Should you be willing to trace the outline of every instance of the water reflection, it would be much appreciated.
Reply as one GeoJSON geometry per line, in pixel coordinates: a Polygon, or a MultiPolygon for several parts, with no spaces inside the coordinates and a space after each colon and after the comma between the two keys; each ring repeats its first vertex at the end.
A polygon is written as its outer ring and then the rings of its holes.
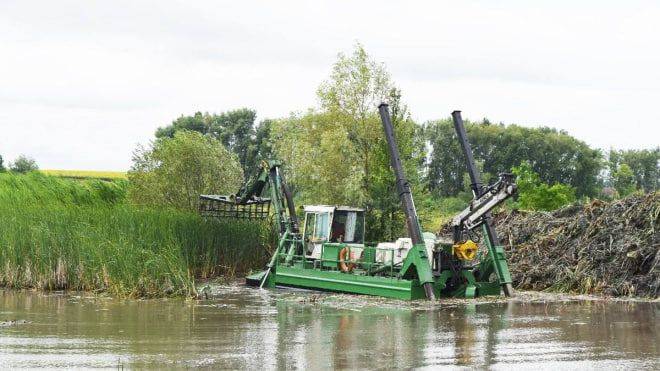
{"type": "Polygon", "coordinates": [[[659,303],[644,302],[572,301],[531,302],[524,300],[484,303],[469,301],[445,303],[436,306],[403,303],[372,298],[326,295],[315,301],[316,296],[308,293],[263,291],[234,286],[216,287],[216,299],[205,301],[161,300],[137,301],[26,293],[0,292],[0,322],[24,318],[30,323],[15,324],[4,322],[0,325],[0,365],[8,367],[114,367],[118,365],[160,368],[165,367],[279,368],[296,369],[344,368],[391,368],[432,367],[443,365],[506,368],[523,362],[530,367],[581,367],[657,368],[660,351],[657,344],[659,303]]]}

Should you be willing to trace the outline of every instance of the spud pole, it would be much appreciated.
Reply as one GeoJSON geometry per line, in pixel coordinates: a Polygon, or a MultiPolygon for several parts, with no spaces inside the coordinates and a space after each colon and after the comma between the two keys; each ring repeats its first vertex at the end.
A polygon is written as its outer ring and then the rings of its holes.
{"type": "MultiPolygon", "coordinates": [[[[395,139],[393,127],[389,112],[389,108],[386,103],[382,103],[378,106],[390,155],[391,165],[395,174],[397,192],[402,204],[403,210],[406,217],[407,230],[412,241],[413,245],[422,245],[425,243],[423,239],[421,230],[411,192],[410,185],[405,176],[401,162],[398,147],[395,139]]],[[[423,282],[423,277],[419,277],[423,284],[426,295],[429,300],[435,300],[432,282],[423,282]]]]}
{"type": "MultiPolygon", "coordinates": [[[[466,163],[471,182],[471,187],[475,198],[481,197],[484,193],[485,189],[481,180],[479,171],[475,163],[471,146],[467,138],[466,130],[461,115],[461,111],[453,111],[452,116],[453,122],[461,147],[466,159],[466,163]]],[[[492,224],[490,212],[484,215],[484,222],[483,227],[488,241],[489,250],[493,250],[490,254],[505,295],[509,297],[514,296],[514,291],[506,263],[503,258],[499,259],[495,257],[495,247],[500,246],[500,242],[496,232],[492,224]]],[[[454,239],[456,240],[458,231],[454,231],[454,239]]]]}

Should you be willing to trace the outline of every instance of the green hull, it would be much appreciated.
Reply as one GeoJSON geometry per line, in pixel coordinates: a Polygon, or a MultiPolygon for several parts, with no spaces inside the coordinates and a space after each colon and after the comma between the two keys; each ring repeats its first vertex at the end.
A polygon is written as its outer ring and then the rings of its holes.
{"type": "Polygon", "coordinates": [[[336,271],[323,271],[279,266],[274,276],[274,284],[277,285],[306,288],[329,291],[379,296],[407,300],[419,299],[425,297],[423,289],[416,280],[409,280],[372,276],[367,276],[343,273],[336,271]]]}
{"type": "MultiPolygon", "coordinates": [[[[272,288],[279,286],[302,288],[315,290],[378,296],[403,300],[413,300],[426,298],[424,290],[418,280],[410,280],[376,276],[371,276],[343,273],[339,271],[323,271],[315,269],[308,269],[295,267],[277,266],[277,272],[270,273],[264,287],[272,288]]],[[[442,292],[445,277],[438,277],[434,285],[437,296],[452,297],[470,297],[492,295],[500,295],[500,285],[496,282],[474,282],[474,284],[467,283],[450,292],[442,292]]],[[[262,271],[246,277],[247,285],[259,286],[266,271],[262,271]]]]}

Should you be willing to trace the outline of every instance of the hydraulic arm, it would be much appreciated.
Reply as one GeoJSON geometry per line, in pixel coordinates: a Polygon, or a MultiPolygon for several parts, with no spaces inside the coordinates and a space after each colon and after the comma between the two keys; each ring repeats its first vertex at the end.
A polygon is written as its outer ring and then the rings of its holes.
{"type": "Polygon", "coordinates": [[[297,252],[295,250],[302,250],[302,241],[300,235],[298,219],[296,213],[292,195],[287,187],[284,175],[281,170],[281,162],[274,160],[262,161],[259,173],[241,189],[235,199],[236,204],[245,204],[251,200],[258,200],[267,184],[269,184],[271,198],[271,202],[274,206],[276,219],[279,229],[279,242],[271,260],[268,265],[266,271],[261,280],[260,287],[263,287],[275,264],[277,258],[282,251],[287,251],[290,257],[297,252]]]}
{"type": "Polygon", "coordinates": [[[506,200],[515,195],[517,188],[512,174],[504,173],[499,175],[499,179],[495,184],[488,186],[482,195],[473,199],[468,207],[455,216],[452,221],[453,234],[454,242],[459,242],[464,240],[466,236],[472,230],[486,222],[486,216],[496,207],[506,200]]]}
{"type": "Polygon", "coordinates": [[[261,199],[261,195],[266,185],[269,183],[272,203],[274,205],[280,236],[286,232],[299,234],[299,224],[292,195],[287,187],[284,175],[281,170],[281,162],[274,160],[262,161],[258,174],[244,185],[236,196],[234,201],[238,204],[246,204],[248,201],[261,199]]]}

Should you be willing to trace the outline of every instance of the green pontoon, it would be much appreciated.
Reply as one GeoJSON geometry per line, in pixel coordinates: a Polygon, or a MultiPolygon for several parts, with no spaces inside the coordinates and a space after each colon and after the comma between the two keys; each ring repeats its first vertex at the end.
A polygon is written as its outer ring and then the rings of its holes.
{"type": "Polygon", "coordinates": [[[264,161],[259,175],[244,186],[236,196],[201,195],[201,215],[252,219],[266,217],[273,210],[279,233],[278,245],[266,269],[246,278],[247,284],[270,288],[281,286],[387,297],[408,300],[426,298],[433,300],[437,297],[472,297],[504,293],[508,296],[514,295],[503,249],[490,222],[490,210],[514,194],[516,187],[511,174],[501,174],[497,183],[484,187],[476,168],[459,111],[453,113],[454,124],[463,150],[471,179],[474,198],[469,207],[452,219],[453,237],[440,238],[431,233],[422,233],[417,217],[409,184],[404,177],[387,105],[381,104],[379,109],[390,153],[391,164],[396,176],[397,191],[406,217],[408,237],[392,242],[371,243],[364,241],[365,229],[365,210],[357,207],[326,205],[310,205],[304,207],[304,222],[301,229],[291,193],[288,189],[278,161],[264,161]],[[477,228],[481,229],[484,243],[481,248],[471,239],[477,228]],[[265,188],[269,188],[270,198],[260,197],[265,188]]]}

